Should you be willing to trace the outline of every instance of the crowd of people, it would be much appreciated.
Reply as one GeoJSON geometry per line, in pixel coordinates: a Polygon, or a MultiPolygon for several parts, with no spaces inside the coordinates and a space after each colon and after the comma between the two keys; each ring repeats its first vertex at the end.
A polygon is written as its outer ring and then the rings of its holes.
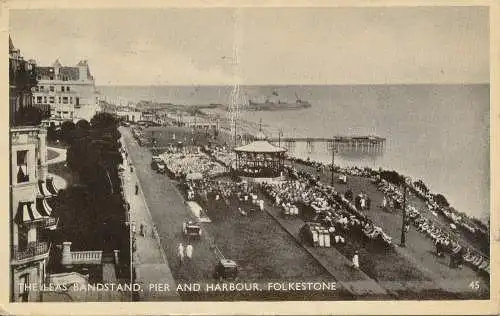
{"type": "Polygon", "coordinates": [[[201,152],[164,152],[160,156],[164,162],[168,171],[176,178],[184,178],[189,174],[200,174],[206,177],[213,177],[227,172],[227,168],[216,162],[215,162],[207,155],[201,152]]]}
{"type": "Polygon", "coordinates": [[[284,214],[288,206],[292,206],[297,207],[300,211],[302,217],[307,220],[311,219],[321,224],[322,229],[326,229],[330,234],[330,240],[345,241],[345,239],[354,237],[358,235],[363,238],[368,242],[375,241],[381,241],[385,245],[391,245],[393,239],[384,232],[382,228],[375,225],[365,216],[361,213],[353,202],[336,192],[333,187],[319,183],[314,176],[303,171],[296,170],[291,172],[295,175],[296,179],[280,183],[268,183],[262,184],[262,188],[274,202],[278,206],[283,209],[284,214]]]}
{"type": "Polygon", "coordinates": [[[200,201],[202,204],[206,205],[209,200],[222,201],[226,203],[229,207],[231,201],[237,201],[240,214],[245,216],[249,213],[256,210],[264,211],[264,200],[256,194],[258,192],[254,184],[243,182],[237,183],[237,182],[225,180],[204,178],[204,179],[192,181],[186,181],[185,186],[188,199],[200,201]]]}
{"type": "Polygon", "coordinates": [[[208,146],[204,147],[204,151],[216,161],[222,164],[227,167],[235,167],[235,153],[230,150],[225,146],[216,146],[212,148],[208,148],[208,146]]]}
{"type": "MultiPolygon", "coordinates": [[[[489,273],[489,259],[476,251],[472,250],[466,245],[458,239],[453,231],[453,227],[446,229],[435,221],[430,219],[422,214],[422,212],[412,205],[407,206],[408,217],[416,230],[424,234],[434,242],[436,249],[436,254],[441,257],[447,255],[450,257],[450,266],[455,268],[462,266],[464,262],[468,263],[474,268],[489,273]]],[[[381,180],[378,187],[390,199],[397,201],[401,206],[403,198],[403,193],[394,185],[383,180],[381,180]]],[[[427,203],[428,211],[435,214],[433,205],[427,203]]]]}

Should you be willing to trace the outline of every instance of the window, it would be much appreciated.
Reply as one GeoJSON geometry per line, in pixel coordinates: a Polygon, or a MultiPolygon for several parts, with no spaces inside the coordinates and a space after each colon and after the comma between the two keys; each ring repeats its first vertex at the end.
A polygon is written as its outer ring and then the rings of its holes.
{"type": "Polygon", "coordinates": [[[70,97],[70,104],[74,103],[73,102],[73,97],[70,97]]]}
{"type": "Polygon", "coordinates": [[[20,183],[27,182],[29,181],[28,166],[27,156],[28,152],[27,150],[23,150],[21,151],[17,151],[17,170],[18,168],[17,177],[17,182],[20,183]]]}
{"type": "Polygon", "coordinates": [[[19,290],[19,301],[23,302],[27,302],[28,301],[29,293],[29,286],[30,288],[29,281],[29,274],[24,274],[19,277],[19,284],[18,282],[19,290]]]}
{"type": "Polygon", "coordinates": [[[50,76],[50,80],[54,80],[54,77],[52,76],[50,76]]]}
{"type": "Polygon", "coordinates": [[[45,95],[43,98],[43,103],[46,104],[47,102],[47,98],[45,95]]]}
{"type": "Polygon", "coordinates": [[[58,103],[61,103],[61,97],[58,97],[58,103]]]}
{"type": "Polygon", "coordinates": [[[36,93],[37,92],[39,91],[39,87],[37,86],[36,85],[34,89],[36,93]]]}
{"type": "Polygon", "coordinates": [[[50,92],[54,92],[55,88],[54,90],[54,86],[50,86],[49,88],[50,92]]]}
{"type": "Polygon", "coordinates": [[[68,85],[66,88],[67,93],[68,92],[70,91],[70,87],[68,85]]]}
{"type": "Polygon", "coordinates": [[[37,98],[37,103],[42,103],[42,98],[43,97],[39,96],[37,98]]]}
{"type": "Polygon", "coordinates": [[[25,226],[18,226],[18,249],[19,251],[23,251],[27,249],[28,245],[28,231],[29,229],[25,226]]]}
{"type": "Polygon", "coordinates": [[[40,91],[43,91],[44,90],[44,86],[40,86],[40,91]]]}
{"type": "Polygon", "coordinates": [[[54,96],[50,96],[49,99],[49,103],[54,103],[55,101],[55,97],[54,96]]]}
{"type": "Polygon", "coordinates": [[[63,86],[61,86],[61,92],[64,92],[65,91],[65,87],[63,86]]]}
{"type": "Polygon", "coordinates": [[[37,75],[37,80],[41,80],[42,77],[39,75],[38,77],[37,75]]]}

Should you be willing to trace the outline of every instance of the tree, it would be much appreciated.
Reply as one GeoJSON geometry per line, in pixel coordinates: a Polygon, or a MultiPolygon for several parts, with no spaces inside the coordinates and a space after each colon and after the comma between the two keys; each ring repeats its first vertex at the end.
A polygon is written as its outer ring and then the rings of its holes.
{"type": "Polygon", "coordinates": [[[40,109],[36,107],[22,107],[18,112],[14,114],[15,116],[15,125],[39,125],[41,122],[43,116],[42,113],[41,109],[40,109]]]}
{"type": "Polygon", "coordinates": [[[58,136],[55,125],[53,123],[48,127],[47,132],[47,140],[50,141],[56,141],[58,138],[58,136]]]}
{"type": "Polygon", "coordinates": [[[415,181],[414,184],[417,188],[418,187],[425,193],[429,192],[429,190],[425,184],[422,180],[417,180],[419,181],[415,181]]]}
{"type": "Polygon", "coordinates": [[[449,207],[449,203],[445,197],[441,194],[436,194],[432,197],[434,197],[434,200],[439,206],[444,207],[449,207]]]}
{"type": "Polygon", "coordinates": [[[116,128],[118,121],[115,117],[115,116],[109,113],[101,112],[94,115],[91,120],[90,123],[93,128],[116,128]]]}
{"type": "Polygon", "coordinates": [[[382,171],[380,174],[381,178],[395,185],[399,186],[403,184],[404,180],[404,178],[395,171],[382,171]]]}
{"type": "Polygon", "coordinates": [[[74,123],[71,121],[64,121],[61,125],[61,140],[67,143],[67,144],[71,144],[74,136],[73,133],[76,127],[74,123]]]}
{"type": "Polygon", "coordinates": [[[88,130],[86,131],[90,130],[91,126],[89,122],[83,118],[76,123],[76,127],[77,129],[88,130]]]}

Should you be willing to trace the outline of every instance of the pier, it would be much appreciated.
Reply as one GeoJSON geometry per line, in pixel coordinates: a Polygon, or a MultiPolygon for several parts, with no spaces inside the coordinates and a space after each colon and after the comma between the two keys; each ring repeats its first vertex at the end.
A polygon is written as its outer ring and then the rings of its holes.
{"type": "Polygon", "coordinates": [[[270,142],[288,149],[292,149],[296,147],[297,143],[304,143],[307,147],[309,152],[311,151],[316,147],[324,148],[328,151],[332,151],[332,149],[339,153],[344,152],[356,152],[368,154],[381,154],[384,152],[386,139],[378,136],[336,136],[329,138],[322,137],[320,138],[294,137],[272,138],[268,139],[270,142]]]}

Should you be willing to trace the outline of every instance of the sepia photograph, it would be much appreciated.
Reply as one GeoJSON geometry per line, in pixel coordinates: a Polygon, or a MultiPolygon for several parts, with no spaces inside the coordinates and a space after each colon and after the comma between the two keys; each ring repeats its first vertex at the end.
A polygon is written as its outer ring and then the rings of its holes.
{"type": "Polygon", "coordinates": [[[490,219],[493,207],[490,197],[491,112],[490,87],[491,15],[490,6],[309,6],[107,7],[4,7],[2,15],[8,15],[9,84],[9,157],[4,163],[9,172],[8,240],[3,244],[9,257],[8,291],[9,303],[130,302],[225,302],[456,301],[490,301],[494,295],[491,285],[493,271],[490,219]]]}

